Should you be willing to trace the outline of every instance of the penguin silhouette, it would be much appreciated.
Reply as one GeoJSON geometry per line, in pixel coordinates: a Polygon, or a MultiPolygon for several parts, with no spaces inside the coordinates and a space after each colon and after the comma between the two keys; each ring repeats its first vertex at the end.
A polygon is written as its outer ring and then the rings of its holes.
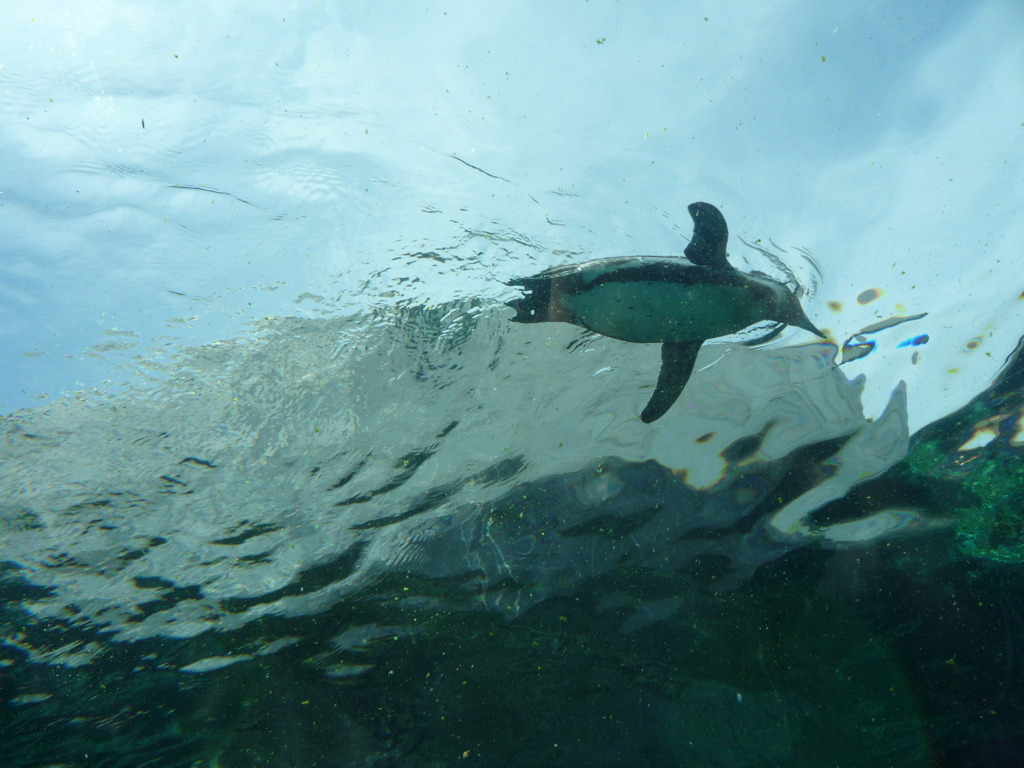
{"type": "MultiPolygon", "coordinates": [[[[606,258],[548,269],[534,276],[513,279],[506,284],[522,289],[524,296],[507,303],[516,311],[513,323],[567,322],[611,338],[636,343],[662,343],[662,364],[655,391],[640,416],[648,424],[663,416],[678,398],[690,376],[699,350],[705,340],[732,334],[764,320],[796,326],[826,338],[808,319],[797,297],[787,285],[764,276],[743,273],[730,265],[727,259],[728,228],[722,212],[707,202],[694,202],[687,207],[694,223],[694,234],[682,257],[632,256],[606,258]]],[[[752,344],[765,341],[781,332],[781,326],[752,344]]]]}

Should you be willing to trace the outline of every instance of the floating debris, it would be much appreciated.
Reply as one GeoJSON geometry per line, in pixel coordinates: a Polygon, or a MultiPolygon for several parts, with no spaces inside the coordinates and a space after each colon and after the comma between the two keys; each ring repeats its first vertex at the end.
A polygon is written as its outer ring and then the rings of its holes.
{"type": "MultiPolygon", "coordinates": [[[[895,316],[870,324],[851,336],[843,343],[842,347],[840,365],[866,356],[875,349],[876,343],[865,338],[866,335],[876,333],[912,321],[925,317],[927,312],[914,315],[904,316],[895,316]]],[[[926,335],[919,335],[909,342],[903,342],[897,346],[916,346],[926,343],[930,338],[926,335]]]]}

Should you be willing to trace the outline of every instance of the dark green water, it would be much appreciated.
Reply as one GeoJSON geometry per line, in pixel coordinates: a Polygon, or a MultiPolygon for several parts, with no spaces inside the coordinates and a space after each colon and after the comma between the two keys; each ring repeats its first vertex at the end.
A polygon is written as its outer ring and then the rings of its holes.
{"type": "MultiPolygon", "coordinates": [[[[545,474],[537,454],[496,451],[457,477],[426,473],[436,456],[453,456],[473,432],[434,401],[439,426],[426,426],[422,449],[377,462],[381,448],[330,455],[317,447],[275,456],[253,439],[260,462],[195,438],[184,448],[108,457],[122,442],[94,440],[97,456],[127,474],[97,471],[86,502],[68,482],[60,508],[33,470],[57,479],[73,475],[60,450],[123,415],[139,428],[136,403],[92,408],[65,437],[47,420],[68,414],[7,418],[8,503],[4,510],[8,544],[0,584],[3,766],[205,767],[422,766],[1010,766],[1024,764],[1024,637],[1021,502],[1024,497],[1017,419],[1024,401],[1019,348],[992,386],[958,411],[911,437],[902,459],[816,509],[797,536],[774,526],[802,499],[847,470],[851,444],[869,427],[804,442],[772,461],[760,457],[774,432],[763,424],[721,451],[729,467],[720,481],[701,490],[658,462],[607,456],[545,474]],[[981,425],[993,425],[993,438],[981,447],[962,448],[981,425]],[[310,540],[322,545],[322,556],[299,558],[310,540]],[[233,510],[238,515],[198,534],[202,525],[233,510]],[[257,512],[276,487],[280,495],[263,518],[257,512]],[[896,522],[880,533],[863,521],[896,522]],[[291,561],[286,579],[270,577],[291,561]],[[231,461],[246,469],[231,479],[231,461]]],[[[265,430],[277,407],[296,430],[290,407],[252,367],[227,366],[274,403],[244,431],[226,415],[207,422],[238,437],[265,430]]],[[[453,342],[442,332],[436,354],[463,354],[473,334],[453,342]]],[[[426,356],[422,371],[441,371],[443,393],[459,374],[426,356]]],[[[173,438],[138,438],[146,451],[173,438]]],[[[338,369],[338,380],[371,373],[338,369]]]]}
{"type": "MultiPolygon", "coordinates": [[[[5,689],[54,692],[45,702],[6,707],[4,729],[8,765],[327,766],[360,765],[544,765],[849,766],[1012,765],[1019,754],[1024,701],[1019,658],[1021,577],[1018,571],[974,562],[925,569],[921,563],[941,556],[949,541],[933,541],[866,554],[797,552],[765,567],[742,589],[720,594],[708,589],[698,562],[685,573],[621,572],[582,587],[576,596],[548,600],[510,623],[491,613],[447,614],[370,603],[293,621],[271,620],[238,633],[173,644],[155,640],[115,649],[103,662],[70,670],[13,662],[5,671],[5,689]],[[180,656],[246,646],[247,636],[270,632],[305,639],[280,653],[206,674],[188,675],[162,667],[180,656]],[[417,627],[417,633],[402,637],[386,633],[341,655],[331,641],[338,626],[389,626],[396,622],[417,627]],[[353,678],[324,676],[328,658],[373,667],[353,678]],[[631,616],[637,600],[644,601],[653,622],[626,634],[615,629],[631,616]],[[616,608],[601,604],[607,594],[631,594],[616,608]]],[[[63,630],[62,636],[103,643],[101,635],[63,630]]]]}

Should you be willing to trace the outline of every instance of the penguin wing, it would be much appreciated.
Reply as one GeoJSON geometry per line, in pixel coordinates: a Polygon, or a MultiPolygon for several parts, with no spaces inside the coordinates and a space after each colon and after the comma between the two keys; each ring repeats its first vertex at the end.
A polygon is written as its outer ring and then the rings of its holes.
{"type": "Polygon", "coordinates": [[[662,346],[662,364],[655,391],[641,414],[641,420],[645,423],[651,423],[665,414],[678,398],[690,376],[698,353],[702,345],[702,341],[690,342],[665,342],[662,346]]]}
{"type": "Polygon", "coordinates": [[[731,269],[727,257],[726,249],[728,238],[728,228],[724,217],[716,207],[708,203],[696,202],[687,206],[694,223],[694,230],[691,241],[684,251],[686,258],[694,264],[717,269],[731,269]]]}

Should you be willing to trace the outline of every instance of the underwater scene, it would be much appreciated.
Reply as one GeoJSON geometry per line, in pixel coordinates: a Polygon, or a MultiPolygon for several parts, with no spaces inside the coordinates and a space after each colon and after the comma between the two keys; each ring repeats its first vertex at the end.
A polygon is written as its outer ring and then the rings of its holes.
{"type": "Polygon", "coordinates": [[[0,768],[825,767],[1024,766],[1024,113],[1024,7],[1013,0],[827,7],[798,0],[774,3],[378,3],[354,2],[265,5],[131,2],[10,4],[0,15],[0,527],[0,768]]]}

